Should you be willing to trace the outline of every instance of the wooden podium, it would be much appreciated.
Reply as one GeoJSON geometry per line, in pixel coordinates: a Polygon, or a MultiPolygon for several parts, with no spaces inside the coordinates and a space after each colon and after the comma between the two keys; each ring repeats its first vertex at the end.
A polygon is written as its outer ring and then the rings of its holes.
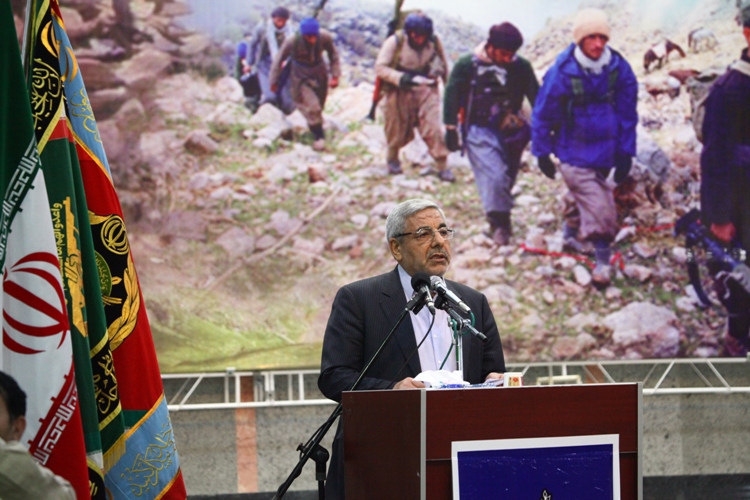
{"type": "Polygon", "coordinates": [[[451,442],[459,441],[574,436],[608,434],[619,434],[619,451],[621,500],[642,499],[642,393],[640,384],[628,384],[602,384],[559,386],[527,386],[523,387],[385,391],[356,391],[343,393],[344,456],[346,497],[350,499],[452,499],[451,442]]]}

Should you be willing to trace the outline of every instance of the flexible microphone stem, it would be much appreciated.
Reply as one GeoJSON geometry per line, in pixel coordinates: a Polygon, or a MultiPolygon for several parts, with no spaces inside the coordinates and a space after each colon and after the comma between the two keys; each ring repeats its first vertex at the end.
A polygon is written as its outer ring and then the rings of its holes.
{"type": "Polygon", "coordinates": [[[482,342],[486,342],[488,340],[486,336],[481,332],[480,332],[473,327],[470,320],[463,317],[453,308],[452,304],[445,300],[443,309],[447,311],[450,316],[460,325],[459,331],[467,330],[479,338],[482,342]]]}
{"type": "MultiPolygon", "coordinates": [[[[305,445],[301,445],[297,448],[301,453],[300,459],[295,467],[287,478],[279,487],[276,493],[273,497],[273,500],[280,500],[288,490],[292,483],[301,473],[304,466],[311,457],[317,450],[321,441],[336,420],[342,414],[342,402],[338,404],[323,426],[319,428],[305,445]]],[[[396,322],[367,364],[361,371],[360,374],[349,390],[352,391],[357,388],[365,376],[371,366],[378,358],[404,319],[418,301],[414,304],[410,303],[404,308],[396,322]]]]}

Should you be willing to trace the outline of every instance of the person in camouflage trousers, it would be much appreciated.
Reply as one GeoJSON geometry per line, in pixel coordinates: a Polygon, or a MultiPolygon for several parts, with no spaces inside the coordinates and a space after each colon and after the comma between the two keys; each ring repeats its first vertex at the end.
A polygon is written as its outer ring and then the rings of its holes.
{"type": "Polygon", "coordinates": [[[313,149],[321,152],[325,147],[322,113],[327,99],[328,87],[334,88],[338,86],[340,71],[339,56],[330,33],[322,29],[314,17],[301,20],[298,34],[286,40],[273,61],[270,74],[271,90],[276,93],[282,69],[286,64],[290,65],[290,88],[293,101],[306,120],[314,138],[313,149]],[[329,64],[323,59],[323,52],[327,53],[329,64]]]}
{"type": "Polygon", "coordinates": [[[435,169],[429,166],[422,170],[423,176],[434,172],[442,181],[455,182],[455,176],[446,163],[449,152],[445,146],[441,124],[438,80],[447,80],[447,62],[440,40],[433,32],[432,19],[420,13],[412,13],[405,18],[403,30],[399,30],[387,38],[380,50],[375,65],[376,73],[384,87],[384,104],[385,132],[388,144],[387,159],[389,174],[394,175],[403,173],[399,157],[400,150],[414,139],[415,127],[428,147],[430,154],[435,161],[435,169]]]}

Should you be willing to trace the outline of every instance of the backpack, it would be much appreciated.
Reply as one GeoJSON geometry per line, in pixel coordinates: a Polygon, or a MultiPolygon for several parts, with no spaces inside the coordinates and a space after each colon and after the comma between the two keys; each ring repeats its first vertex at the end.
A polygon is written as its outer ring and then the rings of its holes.
{"type": "Polygon", "coordinates": [[[702,143],[703,139],[702,129],[705,116],[705,103],[714,85],[720,77],[732,70],[736,70],[746,75],[750,76],[750,63],[740,60],[733,62],[727,69],[714,67],[708,69],[693,77],[687,78],[686,85],[690,96],[691,114],[691,118],[694,131],[697,139],[702,143]]]}

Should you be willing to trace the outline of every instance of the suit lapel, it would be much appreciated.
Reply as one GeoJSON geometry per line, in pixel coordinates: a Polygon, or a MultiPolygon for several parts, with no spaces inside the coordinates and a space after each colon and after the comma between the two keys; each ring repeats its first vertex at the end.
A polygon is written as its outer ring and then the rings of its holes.
{"type": "MultiPolygon", "coordinates": [[[[399,316],[406,306],[406,300],[397,267],[392,272],[386,275],[386,281],[381,292],[380,306],[389,330],[394,326],[399,316]]],[[[406,374],[409,376],[415,376],[421,372],[421,367],[418,354],[415,351],[417,346],[413,327],[409,313],[404,318],[401,324],[396,331],[391,342],[395,342],[400,348],[405,360],[408,358],[408,366],[411,373],[406,374]]]]}

